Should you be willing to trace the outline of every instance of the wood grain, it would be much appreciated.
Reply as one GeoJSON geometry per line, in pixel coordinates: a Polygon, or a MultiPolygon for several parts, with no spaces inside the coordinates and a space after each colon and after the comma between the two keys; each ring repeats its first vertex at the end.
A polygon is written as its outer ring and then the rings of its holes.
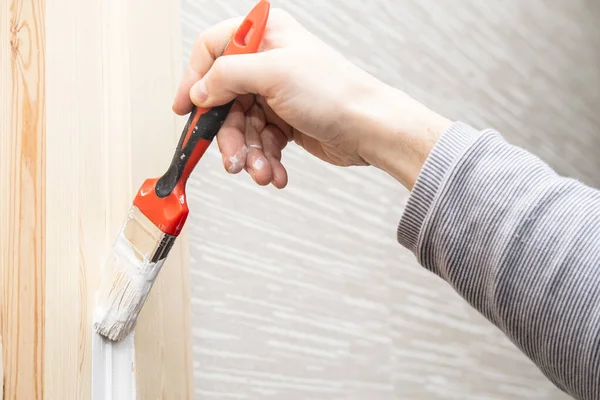
{"type": "MultiPolygon", "coordinates": [[[[164,0],[116,2],[97,1],[55,0],[47,10],[47,70],[48,138],[47,199],[47,287],[45,395],[47,399],[86,399],[91,397],[92,321],[96,290],[103,261],[127,213],[135,193],[144,179],[160,173],[166,168],[180,126],[169,106],[179,71],[180,41],[176,1],[164,0]]],[[[191,361],[189,357],[189,294],[185,240],[182,236],[147,303],[135,332],[137,398],[143,399],[191,397],[191,361]]]]}
{"type": "MultiPolygon", "coordinates": [[[[46,198],[47,220],[46,338],[45,399],[89,399],[91,395],[91,320],[94,303],[94,294],[111,228],[106,221],[106,215],[112,207],[118,206],[108,195],[107,179],[113,178],[107,157],[107,142],[102,118],[104,111],[102,40],[102,21],[88,15],[99,15],[100,2],[82,2],[67,0],[53,1],[46,10],[47,54],[47,194],[46,198]]],[[[125,175],[112,183],[116,189],[127,184],[125,175]]]]}
{"type": "MultiPolygon", "coordinates": [[[[42,0],[14,0],[0,3],[0,225],[1,229],[0,278],[0,321],[5,399],[86,399],[91,397],[92,321],[95,291],[100,277],[100,267],[143,178],[162,172],[175,145],[181,122],[169,109],[179,72],[181,48],[177,1],[123,2],[56,0],[46,6],[42,0]]],[[[189,327],[189,289],[186,238],[182,235],[171,260],[152,295],[136,332],[136,374],[139,398],[190,398],[192,390],[189,327]]]]}
{"type": "MultiPolygon", "coordinates": [[[[153,0],[150,7],[148,0],[129,0],[127,4],[126,36],[129,40],[130,99],[131,149],[132,177],[136,190],[146,178],[163,174],[168,166],[185,121],[176,117],[170,109],[181,74],[182,45],[181,38],[179,1],[165,0],[153,0]]],[[[191,346],[189,267],[189,255],[186,232],[179,237],[166,262],[141,313],[135,336],[135,355],[137,386],[137,395],[142,399],[191,399],[193,391],[191,346]]]]}
{"type": "Polygon", "coordinates": [[[0,335],[3,341],[4,379],[4,398],[9,399],[43,399],[44,348],[45,248],[45,83],[44,0],[13,0],[0,4],[0,39],[1,111],[0,158],[2,162],[0,173],[1,234],[0,297],[0,335]]]}
{"type": "MultiPolygon", "coordinates": [[[[470,308],[446,284],[423,269],[395,242],[395,230],[408,194],[396,182],[376,171],[363,168],[331,169],[290,144],[282,156],[290,174],[290,186],[283,191],[257,187],[244,175],[232,177],[223,170],[218,150],[214,146],[198,166],[203,172],[192,177],[190,234],[195,398],[205,400],[230,399],[421,399],[531,399],[548,400],[567,399],[501,333],[470,308]]],[[[386,0],[306,1],[278,0],[272,6],[287,9],[310,30],[372,74],[422,100],[444,114],[482,128],[497,127],[510,141],[535,152],[563,173],[599,186],[600,108],[600,36],[598,3],[588,0],[510,0],[491,2],[472,0],[386,0]]],[[[242,15],[255,4],[253,0],[184,0],[182,18],[186,59],[198,33],[229,17],[242,15]]]]}

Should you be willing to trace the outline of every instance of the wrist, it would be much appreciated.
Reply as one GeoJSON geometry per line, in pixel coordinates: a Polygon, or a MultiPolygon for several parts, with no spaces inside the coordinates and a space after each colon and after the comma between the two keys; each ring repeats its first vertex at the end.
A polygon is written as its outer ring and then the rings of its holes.
{"type": "Polygon", "coordinates": [[[363,121],[362,139],[359,143],[358,150],[359,156],[367,163],[388,173],[406,187],[411,190],[430,152],[440,137],[450,126],[452,122],[429,109],[399,90],[384,85],[369,101],[369,105],[360,109],[360,120],[363,121]]]}

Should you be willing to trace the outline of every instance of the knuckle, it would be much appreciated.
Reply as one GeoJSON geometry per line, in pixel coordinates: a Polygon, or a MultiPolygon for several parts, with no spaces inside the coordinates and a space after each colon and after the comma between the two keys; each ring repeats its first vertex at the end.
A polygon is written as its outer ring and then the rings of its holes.
{"type": "Polygon", "coordinates": [[[206,43],[208,39],[208,34],[205,30],[197,36],[194,42],[194,43],[193,47],[198,50],[202,49],[206,47],[206,43]]]}
{"type": "Polygon", "coordinates": [[[228,67],[227,68],[228,60],[224,57],[218,57],[215,61],[210,69],[210,80],[220,82],[223,77],[227,75],[227,71],[228,67]]]}

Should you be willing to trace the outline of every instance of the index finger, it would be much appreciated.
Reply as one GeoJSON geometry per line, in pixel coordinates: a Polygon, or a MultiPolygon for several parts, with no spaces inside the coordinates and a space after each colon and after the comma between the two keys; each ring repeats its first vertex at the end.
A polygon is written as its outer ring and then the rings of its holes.
{"type": "Polygon", "coordinates": [[[217,57],[221,55],[236,29],[243,22],[243,17],[238,17],[227,20],[215,25],[202,33],[195,42],[188,66],[185,71],[183,77],[177,90],[174,102],[172,107],[174,112],[180,115],[184,115],[192,111],[193,107],[193,103],[190,99],[189,92],[192,86],[206,74],[213,64],[217,57]]]}

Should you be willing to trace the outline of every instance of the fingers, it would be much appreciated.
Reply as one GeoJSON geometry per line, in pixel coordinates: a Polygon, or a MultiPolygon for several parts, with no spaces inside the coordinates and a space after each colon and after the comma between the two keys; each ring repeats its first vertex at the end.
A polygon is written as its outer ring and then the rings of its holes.
{"type": "Polygon", "coordinates": [[[221,54],[229,41],[232,35],[244,18],[232,18],[214,26],[200,35],[194,45],[188,66],[185,71],[181,82],[178,88],[173,105],[173,111],[180,115],[184,115],[192,111],[193,105],[189,95],[190,88],[207,73],[214,62],[221,54]]]}
{"type": "Polygon", "coordinates": [[[288,141],[287,137],[275,123],[268,123],[265,117],[265,111],[259,104],[254,102],[254,96],[246,95],[238,98],[234,104],[217,137],[218,146],[221,152],[224,166],[229,173],[236,174],[245,169],[255,182],[262,186],[273,184],[276,188],[281,189],[287,185],[288,179],[287,172],[281,162],[281,153],[288,141]]]}
{"type": "Polygon", "coordinates": [[[268,124],[263,130],[261,134],[261,139],[263,146],[263,152],[272,170],[272,178],[271,182],[277,189],[282,189],[287,185],[288,179],[287,171],[281,162],[281,153],[287,142],[287,138],[277,125],[273,124],[268,124]]]}
{"type": "Polygon", "coordinates": [[[239,98],[234,104],[229,114],[223,124],[217,136],[217,142],[221,153],[224,166],[227,171],[232,174],[237,174],[245,167],[248,149],[245,142],[246,120],[245,114],[254,101],[252,96],[245,96],[239,98]]]}
{"type": "Polygon", "coordinates": [[[211,107],[221,105],[233,100],[236,96],[250,93],[260,95],[268,98],[272,96],[275,88],[281,83],[283,66],[274,59],[279,50],[271,50],[263,53],[224,56],[217,59],[203,78],[192,86],[189,93],[191,100],[195,105],[203,107],[211,107]]]}
{"type": "Polygon", "coordinates": [[[274,112],[272,108],[268,105],[266,99],[261,96],[256,98],[256,101],[263,111],[265,115],[265,120],[279,128],[280,132],[284,134],[286,138],[286,143],[283,143],[281,150],[285,147],[287,143],[293,140],[293,128],[274,112]]]}
{"type": "Polygon", "coordinates": [[[254,104],[247,113],[246,120],[246,144],[249,149],[245,166],[246,170],[255,181],[258,184],[262,186],[267,185],[272,181],[272,169],[270,164],[264,155],[261,137],[261,133],[265,127],[264,115],[258,105],[254,104]]]}

